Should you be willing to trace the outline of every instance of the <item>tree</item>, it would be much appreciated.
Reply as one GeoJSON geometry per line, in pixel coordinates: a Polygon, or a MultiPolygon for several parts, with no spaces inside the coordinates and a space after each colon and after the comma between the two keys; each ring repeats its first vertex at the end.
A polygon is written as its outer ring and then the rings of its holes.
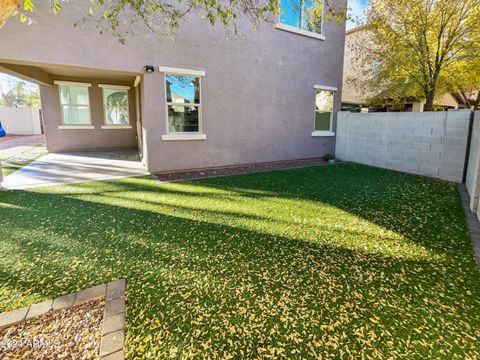
{"type": "Polygon", "coordinates": [[[465,64],[472,64],[478,62],[480,57],[480,0],[371,0],[367,13],[368,33],[361,43],[355,45],[356,57],[359,67],[363,69],[362,86],[375,91],[377,97],[387,97],[391,99],[423,98],[425,102],[424,110],[430,112],[433,108],[435,96],[442,90],[448,89],[448,83],[459,89],[469,76],[458,76],[459,69],[465,70],[465,64]],[[456,82],[448,80],[456,76],[456,82]],[[375,64],[373,72],[370,64],[375,64]]]}
{"type": "MultiPolygon", "coordinates": [[[[458,61],[453,65],[448,77],[444,79],[445,84],[444,88],[456,96],[464,104],[469,108],[476,110],[480,110],[480,56],[474,56],[470,58],[462,61],[458,61]]],[[[472,48],[470,51],[474,51],[479,49],[472,48]]],[[[480,38],[474,41],[478,44],[480,38]]]]}
{"type": "Polygon", "coordinates": [[[26,107],[31,108],[40,108],[41,106],[39,92],[37,91],[33,92],[28,93],[25,99],[25,101],[26,107]]]}
{"type": "Polygon", "coordinates": [[[40,108],[40,102],[38,86],[34,85],[28,85],[23,81],[15,81],[12,85],[8,87],[8,90],[4,90],[0,85],[0,104],[9,107],[19,107],[40,108]]]}
{"type": "Polygon", "coordinates": [[[455,71],[452,71],[451,76],[446,79],[444,87],[453,94],[467,107],[476,110],[480,110],[480,61],[469,63],[462,63],[455,67],[455,71]]]}
{"type": "Polygon", "coordinates": [[[0,27],[2,27],[8,19],[16,13],[20,5],[21,0],[0,0],[0,27]]]}
{"type": "MultiPolygon", "coordinates": [[[[138,25],[153,32],[164,34],[171,34],[177,29],[188,14],[194,10],[202,14],[212,25],[220,23],[236,32],[236,21],[239,14],[245,15],[255,26],[261,22],[274,22],[279,13],[280,0],[232,0],[228,1],[210,0],[186,0],[174,2],[169,0],[90,0],[90,10],[77,24],[82,24],[89,20],[95,20],[100,31],[111,31],[120,41],[124,42],[124,35],[135,32],[138,25]]],[[[0,29],[7,19],[19,13],[21,22],[31,22],[28,14],[34,11],[35,1],[45,1],[43,0],[0,0],[0,29]]],[[[339,22],[345,21],[347,12],[346,1],[325,0],[328,19],[334,18],[339,22]]],[[[57,13],[61,12],[63,2],[68,0],[50,0],[52,12],[57,13]]],[[[322,1],[317,1],[320,5],[317,11],[313,11],[312,17],[318,16],[318,12],[323,10],[322,1]]]]}

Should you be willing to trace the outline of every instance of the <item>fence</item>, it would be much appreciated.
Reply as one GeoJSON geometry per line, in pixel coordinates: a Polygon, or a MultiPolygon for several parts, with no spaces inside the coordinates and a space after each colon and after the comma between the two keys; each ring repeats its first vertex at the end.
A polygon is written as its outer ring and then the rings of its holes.
{"type": "MultiPolygon", "coordinates": [[[[412,113],[401,112],[395,113],[361,113],[339,112],[337,118],[336,141],[336,157],[341,160],[354,162],[421,175],[462,183],[463,177],[471,110],[451,110],[446,112],[434,112],[412,113]]],[[[480,136],[480,123],[478,131],[480,136]]]]}
{"type": "Polygon", "coordinates": [[[41,129],[40,116],[39,109],[23,108],[16,108],[0,107],[0,121],[5,130],[7,134],[18,135],[32,135],[41,134],[41,129]]]}
{"type": "Polygon", "coordinates": [[[480,188],[480,111],[476,111],[474,115],[469,156],[469,160],[467,168],[466,181],[465,181],[468,192],[470,196],[470,209],[480,217],[480,209],[478,208],[478,204],[480,188]]]}

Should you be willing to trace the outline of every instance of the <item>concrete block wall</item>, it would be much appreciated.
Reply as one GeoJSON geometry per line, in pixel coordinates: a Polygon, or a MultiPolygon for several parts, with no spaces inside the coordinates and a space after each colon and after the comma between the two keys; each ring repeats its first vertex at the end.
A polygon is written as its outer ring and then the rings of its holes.
{"type": "Polygon", "coordinates": [[[354,162],[456,182],[462,182],[471,110],[452,110],[447,112],[397,113],[361,113],[339,112],[337,120],[336,147],[336,157],[341,160],[354,162]]]}
{"type": "Polygon", "coordinates": [[[41,134],[41,126],[39,109],[27,108],[16,108],[0,107],[0,121],[7,134],[16,135],[36,135],[41,134]]]}
{"type": "Polygon", "coordinates": [[[466,180],[465,182],[467,190],[470,196],[470,210],[477,213],[478,203],[480,188],[480,111],[476,111],[474,115],[470,147],[469,158],[467,169],[466,180]]]}

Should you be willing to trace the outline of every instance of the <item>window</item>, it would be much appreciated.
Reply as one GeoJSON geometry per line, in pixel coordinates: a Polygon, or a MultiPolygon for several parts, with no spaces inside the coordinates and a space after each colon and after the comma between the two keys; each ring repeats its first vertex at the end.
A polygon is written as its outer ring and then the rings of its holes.
{"type": "Polygon", "coordinates": [[[129,86],[101,85],[100,83],[99,87],[103,88],[104,119],[105,125],[120,126],[129,126],[129,111],[128,94],[129,86]]]}
{"type": "Polygon", "coordinates": [[[89,90],[90,84],[80,83],[60,82],[56,81],[55,84],[59,85],[60,102],[62,114],[62,121],[63,125],[91,125],[89,98],[89,90]]]}
{"type": "Polygon", "coordinates": [[[323,39],[323,0],[280,0],[280,11],[278,28],[318,38],[323,39]]]}
{"type": "Polygon", "coordinates": [[[199,70],[192,70],[179,68],[160,66],[159,71],[164,74],[165,81],[166,119],[166,134],[162,136],[162,140],[202,140],[206,139],[206,135],[202,133],[202,116],[201,93],[201,77],[205,76],[205,71],[199,70]]]}
{"type": "Polygon", "coordinates": [[[200,112],[201,108],[200,101],[200,77],[184,75],[169,74],[165,74],[166,88],[167,116],[167,133],[200,133],[200,112]]]}
{"type": "Polygon", "coordinates": [[[333,110],[334,102],[334,94],[336,90],[335,88],[315,86],[315,110],[314,131],[311,136],[333,136],[332,127],[333,110]]]}

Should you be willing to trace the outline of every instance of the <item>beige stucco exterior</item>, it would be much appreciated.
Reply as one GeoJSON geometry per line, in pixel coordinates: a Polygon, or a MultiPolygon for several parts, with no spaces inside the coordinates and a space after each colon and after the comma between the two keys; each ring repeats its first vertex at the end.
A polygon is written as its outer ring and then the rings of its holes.
{"type": "Polygon", "coordinates": [[[65,3],[61,15],[50,14],[47,2],[38,2],[33,23],[30,27],[11,19],[0,31],[0,64],[17,66],[16,72],[22,73],[21,66],[28,65],[32,81],[42,76],[41,96],[46,128],[47,145],[50,151],[97,148],[136,147],[136,109],[141,112],[144,162],[151,172],[198,168],[319,157],[334,151],[334,136],[313,137],[315,95],[314,84],[338,88],[335,98],[335,110],[340,109],[342,84],[342,68],[345,28],[332,21],[324,26],[325,41],[277,29],[272,24],[262,24],[255,31],[244,19],[239,22],[240,36],[228,35],[221,26],[213,27],[206,21],[192,15],[176,34],[175,40],[165,39],[146,31],[138,32],[123,45],[108,34],[99,34],[93,23],[79,29],[73,25],[86,11],[89,2],[76,0],[65,3]],[[203,140],[166,141],[161,139],[166,133],[166,120],[164,74],[159,72],[159,66],[164,66],[205,71],[201,86],[203,140]],[[92,120],[95,130],[59,130],[61,119],[57,86],[52,82],[59,79],[92,83],[90,95],[92,120]],[[102,129],[103,117],[101,92],[98,83],[130,85],[129,100],[132,129],[102,129]],[[134,84],[138,75],[139,108],[137,108],[134,84]],[[154,65],[155,72],[146,74],[143,70],[143,65],[154,65]],[[37,73],[32,75],[32,68],[37,69],[37,73]]]}
{"type": "Polygon", "coordinates": [[[353,29],[346,33],[345,42],[345,48],[343,68],[342,103],[355,104],[362,105],[360,104],[365,104],[368,97],[373,95],[373,93],[366,93],[364,89],[360,89],[352,80],[356,79],[360,80],[364,80],[363,75],[367,72],[361,61],[357,61],[355,47],[367,39],[366,32],[361,28],[353,29]]]}

